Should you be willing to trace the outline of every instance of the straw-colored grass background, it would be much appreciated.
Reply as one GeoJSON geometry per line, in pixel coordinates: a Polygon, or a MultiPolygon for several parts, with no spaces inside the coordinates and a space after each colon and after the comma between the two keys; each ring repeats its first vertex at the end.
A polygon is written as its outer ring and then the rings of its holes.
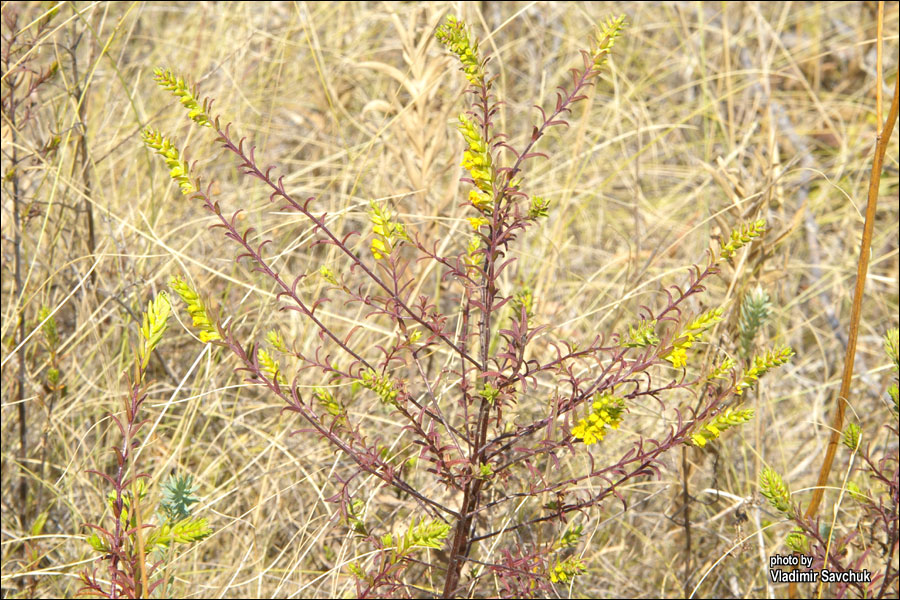
{"type": "MultiPolygon", "coordinates": [[[[690,565],[684,555],[681,451],[672,454],[660,480],[642,480],[627,488],[630,511],[614,500],[575,519],[588,533],[577,550],[589,568],[562,596],[715,596],[753,597],[787,593],[767,583],[765,556],[782,551],[788,527],[758,503],[756,473],[766,463],[782,473],[803,503],[819,469],[839,378],[875,134],[875,3],[527,3],[258,3],[64,2],[31,57],[36,68],[59,60],[60,72],[33,96],[31,120],[23,126],[2,115],[3,171],[6,175],[13,147],[26,156],[59,135],[58,149],[20,164],[17,173],[26,218],[15,224],[10,178],[4,181],[2,207],[2,597],[73,595],[95,556],[84,542],[82,524],[104,519],[104,484],[85,470],[111,468],[117,433],[106,414],[120,410],[141,310],[173,273],[184,273],[254,340],[275,325],[307,352],[320,341],[296,313],[277,312],[272,286],[233,261],[234,247],[208,228],[210,216],[180,195],[161,165],[140,143],[141,126],[157,127],[185,146],[227,210],[245,209],[243,221],[273,240],[278,267],[295,275],[325,266],[345,268],[331,249],[308,247],[312,233],[306,223],[268,203],[264,190],[246,178],[151,80],[153,66],[169,66],[197,83],[219,113],[255,144],[261,164],[278,164],[290,190],[316,200],[340,230],[366,229],[368,201],[385,199],[408,225],[450,247],[463,248],[469,234],[459,159],[463,144],[452,124],[464,105],[464,78],[431,36],[442,15],[452,12],[467,20],[489,54],[503,108],[496,121],[518,147],[530,135],[537,102],[549,106],[598,21],[625,11],[631,26],[615,47],[608,71],[562,127],[541,142],[551,158],[531,164],[528,189],[553,201],[550,219],[520,239],[518,272],[504,283],[533,288],[539,321],[553,324],[556,336],[587,341],[597,332],[622,331],[640,304],[659,305],[661,286],[685,282],[685,266],[703,261],[706,248],[735,225],[761,214],[770,224],[765,240],[726,271],[704,298],[704,307],[727,301],[732,317],[714,333],[721,344],[733,338],[736,302],[758,281],[771,295],[775,310],[761,342],[792,344],[797,357],[749,399],[758,409],[756,422],[726,436],[712,451],[688,453],[693,539],[690,565]],[[62,341],[59,364],[67,394],[55,398],[44,386],[48,364],[38,333],[21,346],[17,322],[33,333],[41,305],[54,309],[62,341]],[[19,364],[25,362],[26,447],[19,443],[19,364]],[[21,237],[23,290],[14,287],[16,236],[21,237]],[[30,536],[32,520],[44,510],[50,514],[41,536],[30,536]],[[43,556],[37,564],[24,562],[26,545],[43,556]],[[95,248],[88,248],[88,218],[93,218],[95,248]]],[[[221,350],[208,351],[173,320],[155,361],[140,461],[155,485],[170,473],[192,473],[215,533],[169,567],[173,596],[288,597],[345,595],[356,589],[342,564],[368,552],[335,518],[335,474],[343,464],[325,444],[294,431],[302,426],[272,399],[233,373],[234,360],[221,350]]],[[[885,438],[887,366],[880,338],[898,314],[898,144],[895,130],[886,159],[862,320],[851,412],[875,447],[897,454],[897,440],[885,438]]],[[[363,351],[386,341],[389,330],[355,306],[333,301],[322,308],[336,328],[367,327],[363,351]]],[[[401,530],[411,515],[392,493],[363,491],[360,498],[378,507],[380,532],[401,530]]],[[[898,4],[885,8],[885,106],[897,76],[898,4]]],[[[16,15],[23,37],[51,3],[3,2],[3,19],[16,15]]],[[[621,443],[662,431],[648,404],[623,426],[621,443]]],[[[391,413],[356,414],[374,431],[397,432],[391,413]]],[[[831,479],[839,487],[848,466],[847,453],[840,454],[831,479]]],[[[842,507],[837,523],[854,528],[856,514],[842,507]]],[[[503,546],[478,548],[479,560],[490,561],[503,546]]],[[[318,284],[303,283],[303,294],[321,294],[318,284]]],[[[304,372],[302,383],[317,384],[317,373],[304,372]]],[[[434,294],[435,272],[422,285],[434,294]]],[[[486,578],[483,593],[497,593],[486,578]]]]}

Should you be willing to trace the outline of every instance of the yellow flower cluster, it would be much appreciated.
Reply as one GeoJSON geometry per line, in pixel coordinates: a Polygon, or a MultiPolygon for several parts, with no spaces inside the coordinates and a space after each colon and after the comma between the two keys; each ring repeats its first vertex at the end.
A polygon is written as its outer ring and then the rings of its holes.
{"type": "Polygon", "coordinates": [[[313,391],[316,397],[320,403],[331,415],[336,417],[343,422],[347,410],[342,405],[327,388],[316,386],[313,391]]]}
{"type": "Polygon", "coordinates": [[[144,369],[148,366],[150,354],[160,342],[167,325],[167,320],[171,310],[171,306],[168,296],[165,292],[160,292],[155,299],[150,301],[146,311],[143,315],[141,330],[141,342],[138,351],[141,362],[141,368],[144,369]]]}
{"type": "Polygon", "coordinates": [[[486,218],[482,216],[477,217],[468,217],[467,219],[474,231],[478,231],[482,226],[489,225],[490,221],[486,218]]]}
{"type": "Polygon", "coordinates": [[[723,431],[747,422],[753,418],[754,414],[754,409],[739,410],[727,409],[705,424],[695,433],[691,435],[691,440],[694,445],[702,448],[708,442],[718,438],[723,431]]]}
{"type": "Polygon", "coordinates": [[[333,271],[326,266],[320,266],[319,272],[320,276],[326,281],[331,284],[336,286],[340,285],[333,271]]]}
{"type": "Polygon", "coordinates": [[[204,343],[215,340],[220,340],[221,337],[208,315],[205,307],[200,299],[198,294],[182,279],[178,276],[174,276],[169,280],[169,285],[181,298],[187,305],[188,311],[192,318],[192,325],[200,330],[198,336],[200,340],[204,343]]]}
{"type": "Polygon", "coordinates": [[[600,26],[597,32],[597,39],[595,47],[591,54],[593,63],[593,68],[596,70],[605,64],[617,37],[621,34],[625,26],[625,15],[622,15],[617,18],[608,17],[606,22],[600,26]]]}
{"type": "Polygon", "coordinates": [[[469,200],[478,210],[489,214],[493,207],[493,176],[492,157],[486,142],[483,138],[479,127],[472,118],[462,113],[458,118],[459,123],[458,127],[467,145],[463,158],[462,165],[469,173],[477,188],[469,192],[469,200]]]}
{"type": "Polygon", "coordinates": [[[555,566],[551,568],[550,575],[551,582],[556,583],[566,583],[582,572],[586,569],[585,563],[581,560],[575,557],[571,557],[561,562],[557,559],[555,566]]]}
{"type": "Polygon", "coordinates": [[[794,353],[790,347],[784,347],[780,349],[767,351],[764,355],[754,357],[752,366],[745,371],[741,379],[736,385],[735,394],[742,395],[744,390],[753,386],[759,378],[770,370],[786,363],[794,353]]]}
{"type": "Polygon", "coordinates": [[[276,330],[272,330],[267,333],[266,338],[267,342],[275,349],[280,352],[289,355],[290,351],[286,344],[282,335],[276,330]]]}
{"type": "Polygon", "coordinates": [[[156,151],[156,153],[162,156],[167,166],[170,170],[170,176],[180,187],[183,194],[187,195],[197,191],[196,188],[190,178],[190,168],[188,163],[182,159],[179,150],[166,138],[158,131],[149,128],[142,131],[142,139],[146,146],[156,151]]]}
{"type": "Polygon", "coordinates": [[[733,369],[735,365],[735,360],[729,357],[724,359],[722,363],[713,369],[707,377],[707,381],[712,381],[715,379],[720,378],[724,379],[727,378],[727,373],[733,369]]]}
{"type": "Polygon", "coordinates": [[[394,247],[399,241],[408,239],[403,226],[391,220],[392,216],[389,211],[376,203],[372,201],[370,212],[370,219],[373,224],[373,232],[375,235],[371,244],[371,250],[375,259],[379,260],[391,254],[394,247]]]}
{"type": "Polygon", "coordinates": [[[561,549],[573,547],[579,542],[583,535],[584,525],[577,525],[569,528],[564,532],[560,538],[554,545],[554,549],[561,549]]]}
{"type": "Polygon", "coordinates": [[[734,256],[736,251],[754,239],[758,237],[765,231],[766,223],[765,219],[760,219],[748,225],[743,225],[739,228],[732,231],[728,242],[722,244],[719,260],[726,260],[734,256]]]}
{"type": "Polygon", "coordinates": [[[604,439],[607,427],[618,429],[625,407],[624,400],[609,393],[602,393],[592,404],[592,411],[586,419],[580,419],[577,425],[572,430],[572,436],[583,441],[587,446],[604,439]]]}
{"type": "Polygon", "coordinates": [[[671,350],[662,357],[669,361],[674,368],[684,367],[687,362],[687,349],[691,348],[694,342],[700,341],[705,330],[717,322],[721,320],[723,312],[722,308],[717,308],[698,317],[688,324],[686,328],[676,337],[671,350]]]}
{"type": "Polygon", "coordinates": [[[658,322],[654,319],[649,321],[645,319],[636,327],[629,325],[628,341],[623,342],[624,347],[645,348],[659,343],[659,338],[655,332],[655,328],[658,322]]]}
{"type": "Polygon", "coordinates": [[[189,110],[189,118],[201,126],[211,126],[212,124],[207,113],[207,107],[205,103],[203,105],[196,99],[197,93],[196,89],[191,89],[181,77],[177,77],[170,69],[155,68],[154,73],[154,78],[157,84],[164,89],[171,92],[178,98],[182,105],[189,110]]]}
{"type": "Polygon", "coordinates": [[[394,404],[398,395],[398,391],[390,378],[381,376],[373,370],[369,370],[362,373],[361,377],[358,381],[362,386],[375,392],[384,404],[394,404]]]}
{"type": "Polygon", "coordinates": [[[791,503],[791,494],[787,486],[780,475],[775,471],[769,467],[765,467],[760,474],[760,494],[769,500],[770,504],[777,510],[782,513],[790,515],[793,511],[791,503]]]}
{"type": "Polygon", "coordinates": [[[435,35],[439,42],[458,57],[460,61],[467,80],[473,85],[485,85],[485,72],[478,51],[478,40],[471,41],[464,22],[458,20],[452,16],[448,16],[445,23],[438,28],[435,35]]]}
{"type": "Polygon", "coordinates": [[[286,385],[286,381],[282,373],[278,363],[264,348],[259,348],[257,352],[259,363],[264,373],[272,380],[276,382],[280,385],[286,385]]]}

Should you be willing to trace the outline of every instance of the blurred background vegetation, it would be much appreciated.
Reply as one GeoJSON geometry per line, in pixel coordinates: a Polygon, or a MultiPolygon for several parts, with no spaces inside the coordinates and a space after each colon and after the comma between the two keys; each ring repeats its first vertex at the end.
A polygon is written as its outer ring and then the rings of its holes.
{"type": "MultiPolygon", "coordinates": [[[[758,506],[756,475],[762,463],[779,470],[802,503],[817,475],[840,371],[875,136],[876,2],[649,3],[485,2],[468,3],[3,2],[2,233],[2,597],[72,596],[93,559],[81,524],[97,521],[105,508],[105,484],[85,470],[111,470],[116,431],[107,414],[119,409],[139,316],[150,297],[180,272],[258,338],[275,323],[305,350],[316,348],[316,334],[293,313],[277,312],[273,290],[242,266],[197,203],[186,201],[139,137],[148,124],[178,139],[227,210],[246,209],[241,218],[275,241],[280,268],[295,275],[339,262],[324,247],[308,248],[313,234],[305,222],[269,203],[265,190],[249,182],[152,82],[153,66],[170,67],[199,84],[201,93],[256,146],[261,164],[278,164],[290,191],[311,197],[347,230],[366,230],[369,200],[386,200],[409,226],[461,252],[468,238],[455,118],[463,107],[465,81],[432,36],[444,14],[457,14],[471,25],[498,76],[495,89],[505,103],[497,121],[518,148],[531,133],[536,104],[549,106],[599,20],[625,12],[631,25],[615,47],[609,69],[563,127],[541,141],[551,158],[531,165],[531,188],[553,202],[548,222],[523,236],[517,286],[532,290],[539,319],[570,340],[622,329],[640,305],[657,302],[661,286],[684,282],[684,267],[703,260],[706,247],[737,224],[760,215],[769,221],[766,239],[722,277],[714,294],[735,304],[757,283],[771,296],[772,313],[761,339],[791,344],[798,356],[753,397],[758,422],[705,451],[668,464],[661,478],[629,487],[630,511],[615,501],[579,518],[589,535],[580,551],[589,570],[565,596],[700,596],[740,597],[770,595],[765,556],[782,551],[787,527],[758,506]],[[685,553],[682,483],[692,490],[693,545],[685,553]],[[56,334],[39,326],[52,313],[56,334]]],[[[367,551],[335,517],[333,471],[340,457],[308,435],[271,399],[243,382],[223,350],[205,348],[173,321],[154,362],[141,461],[155,483],[172,473],[191,474],[215,534],[170,565],[172,596],[337,596],[355,590],[343,564],[367,551]]],[[[898,319],[898,144],[895,130],[885,163],[860,335],[850,418],[895,455],[898,443],[882,430],[889,373],[880,338],[898,319]]],[[[885,5],[884,91],[888,105],[897,73],[898,3],[885,5]]],[[[385,334],[356,307],[333,303],[322,308],[331,319],[370,327],[373,348],[385,334]]],[[[386,531],[407,507],[387,491],[371,491],[386,531]]],[[[835,481],[848,467],[844,455],[833,470],[835,481]]]]}

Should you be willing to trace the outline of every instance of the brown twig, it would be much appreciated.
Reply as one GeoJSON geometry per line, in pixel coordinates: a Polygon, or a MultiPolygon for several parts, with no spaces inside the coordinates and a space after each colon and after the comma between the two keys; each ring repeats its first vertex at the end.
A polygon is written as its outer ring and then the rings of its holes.
{"type": "Polygon", "coordinates": [[[883,84],[883,50],[882,46],[883,36],[884,6],[884,1],[878,3],[877,15],[876,36],[877,41],[876,46],[876,125],[878,128],[878,134],[882,134],[883,114],[883,92],[882,88],[883,84]]]}

